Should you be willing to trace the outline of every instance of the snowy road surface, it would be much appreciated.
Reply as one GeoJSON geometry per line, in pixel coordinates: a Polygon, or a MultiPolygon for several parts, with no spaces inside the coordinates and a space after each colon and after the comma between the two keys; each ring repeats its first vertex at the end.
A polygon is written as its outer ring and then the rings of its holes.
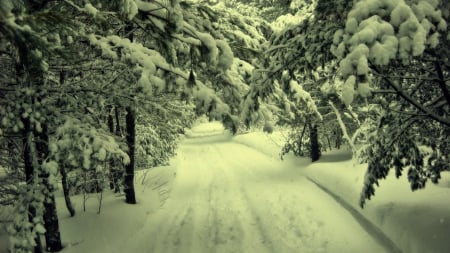
{"type": "Polygon", "coordinates": [[[229,136],[219,131],[207,136],[198,129],[180,145],[178,167],[170,196],[162,208],[142,221],[142,229],[135,234],[125,235],[123,246],[117,252],[135,252],[218,253],[288,253],[293,252],[300,253],[377,253],[388,252],[354,220],[351,214],[320,188],[302,176],[292,177],[284,172],[282,163],[246,146],[231,142],[229,136]]]}

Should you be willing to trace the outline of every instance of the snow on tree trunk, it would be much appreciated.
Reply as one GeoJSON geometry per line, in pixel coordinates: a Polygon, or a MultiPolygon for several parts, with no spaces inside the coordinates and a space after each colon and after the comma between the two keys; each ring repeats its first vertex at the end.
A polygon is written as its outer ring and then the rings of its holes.
{"type": "Polygon", "coordinates": [[[127,115],[126,116],[126,140],[128,148],[128,155],[130,159],[130,163],[125,166],[124,189],[126,199],[126,203],[132,204],[136,204],[136,201],[134,187],[134,176],[135,158],[136,126],[135,109],[130,106],[126,108],[127,115]]]}
{"type": "Polygon", "coordinates": [[[49,155],[49,141],[47,125],[42,123],[42,130],[39,132],[36,131],[35,135],[37,141],[36,146],[38,154],[38,162],[41,167],[39,176],[44,184],[46,191],[46,201],[44,201],[44,220],[45,230],[46,250],[49,252],[59,252],[62,248],[60,233],[59,228],[59,223],[57,213],[53,187],[49,181],[50,173],[42,166],[45,160],[49,155]]]}
{"type": "MultiPolygon", "coordinates": [[[[75,216],[75,210],[71,202],[70,195],[69,185],[67,179],[67,173],[65,168],[62,164],[61,166],[60,164],[59,169],[61,176],[61,180],[63,191],[66,206],[69,212],[71,217],[75,216]]],[[[60,71],[60,83],[62,86],[65,82],[66,76],[66,72],[64,71],[60,71]]]]}
{"type": "MultiPolygon", "coordinates": [[[[23,148],[23,156],[24,166],[25,172],[26,182],[28,186],[32,186],[34,183],[34,170],[31,146],[30,139],[31,141],[30,135],[32,135],[31,124],[29,117],[21,120],[24,125],[24,129],[22,130],[23,148]]],[[[34,249],[34,253],[42,253],[42,245],[41,240],[38,234],[35,234],[34,240],[35,244],[34,249]]],[[[28,218],[30,223],[33,224],[33,221],[37,213],[36,208],[32,205],[28,205],[28,218]]]]}
{"type": "MultiPolygon", "coordinates": [[[[113,160],[111,160],[110,168],[111,172],[112,187],[113,187],[115,193],[119,193],[120,191],[120,182],[123,175],[121,168],[122,165],[113,160]]],[[[117,136],[121,136],[122,130],[121,131],[120,120],[120,112],[118,106],[114,107],[114,114],[116,122],[115,129],[115,133],[117,136]]],[[[111,132],[114,133],[114,120],[112,116],[111,114],[110,120],[109,118],[111,124],[109,127],[111,132]]]]}

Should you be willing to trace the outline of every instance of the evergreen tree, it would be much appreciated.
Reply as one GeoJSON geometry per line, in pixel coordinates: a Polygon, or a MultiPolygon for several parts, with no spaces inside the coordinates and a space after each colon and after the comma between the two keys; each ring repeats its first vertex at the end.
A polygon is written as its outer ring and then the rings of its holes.
{"type": "Polygon", "coordinates": [[[335,42],[332,51],[339,59],[340,82],[336,82],[337,89],[341,90],[343,101],[347,106],[353,103],[355,99],[367,99],[366,111],[368,115],[362,125],[359,133],[366,144],[361,151],[361,158],[368,163],[368,169],[360,202],[361,206],[374,195],[375,190],[374,185],[379,185],[379,180],[386,177],[390,169],[394,169],[398,178],[406,168],[412,191],[424,188],[428,179],[435,183],[439,180],[441,171],[448,170],[448,136],[450,126],[449,115],[450,102],[447,63],[441,59],[448,59],[448,4],[440,1],[382,1],[376,4],[371,1],[360,1],[352,8],[347,17],[345,27],[335,33],[335,42]]]}

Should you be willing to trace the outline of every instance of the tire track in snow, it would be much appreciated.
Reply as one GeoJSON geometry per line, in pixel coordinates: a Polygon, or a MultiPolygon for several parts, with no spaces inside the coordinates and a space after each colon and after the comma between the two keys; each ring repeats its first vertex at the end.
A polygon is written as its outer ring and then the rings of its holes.
{"type": "Polygon", "coordinates": [[[214,160],[221,160],[218,154],[212,150],[210,145],[203,145],[197,149],[192,150],[190,154],[189,166],[179,168],[177,182],[173,185],[179,189],[174,190],[169,202],[156,218],[167,222],[158,222],[158,228],[154,230],[156,235],[150,252],[154,253],[159,252],[205,252],[206,248],[210,253],[218,252],[246,252],[241,241],[243,230],[238,215],[230,215],[229,210],[239,209],[239,205],[234,200],[237,194],[231,194],[224,189],[230,182],[226,177],[222,177],[223,173],[221,165],[214,160]],[[193,168],[201,171],[192,172],[199,176],[195,178],[189,175],[189,170],[193,168]],[[198,153],[207,152],[211,155],[206,159],[202,159],[198,153]],[[186,190],[190,191],[188,195],[184,194],[186,190]]]}
{"type": "MultiPolygon", "coordinates": [[[[279,166],[276,161],[264,154],[244,145],[236,144],[245,148],[246,153],[249,157],[253,153],[259,155],[257,160],[263,161],[263,167],[255,167],[254,161],[246,159],[227,160],[229,169],[236,181],[239,181],[241,191],[250,210],[251,216],[256,218],[254,224],[259,232],[261,240],[269,252],[281,252],[286,253],[297,252],[301,249],[302,253],[319,253],[328,252],[323,248],[327,245],[318,245],[310,240],[319,234],[320,225],[318,221],[304,217],[305,209],[303,206],[295,205],[291,202],[292,198],[284,198],[285,192],[279,189],[279,185],[270,184],[271,178],[266,172],[273,172],[272,168],[279,166]],[[273,191],[278,191],[278,200],[265,197],[261,198],[270,186],[272,192],[268,192],[268,197],[273,195],[273,191]],[[247,182],[242,181],[246,178],[252,178],[247,182]],[[284,206],[280,199],[286,199],[284,206]],[[300,229],[304,227],[308,228],[304,231],[300,229]],[[302,212],[303,216],[297,217],[302,212]],[[246,184],[251,183],[251,186],[246,184]]],[[[224,145],[222,154],[227,152],[224,145]]]]}
{"type": "Polygon", "coordinates": [[[260,241],[265,249],[270,253],[276,253],[279,252],[275,250],[273,241],[272,241],[266,226],[263,222],[261,217],[262,217],[258,210],[252,202],[250,197],[248,193],[244,188],[244,184],[241,179],[235,174],[236,168],[245,169],[242,165],[242,163],[237,163],[229,159],[225,159],[226,156],[221,149],[217,146],[215,146],[215,151],[223,160],[228,162],[223,166],[222,172],[229,182],[229,185],[236,184],[232,188],[236,190],[236,195],[239,195],[240,205],[244,207],[247,215],[248,215],[247,220],[251,221],[251,225],[255,228],[260,241]]]}
{"type": "Polygon", "coordinates": [[[149,238],[150,244],[150,252],[181,252],[178,249],[181,243],[181,239],[180,234],[186,222],[186,218],[192,210],[189,208],[185,208],[175,213],[175,215],[171,217],[166,217],[165,221],[172,221],[170,222],[160,222],[156,229],[153,238],[149,238]],[[174,238],[173,235],[178,235],[174,238]]]}
{"type": "Polygon", "coordinates": [[[323,191],[333,198],[336,202],[350,213],[361,226],[365,230],[388,252],[395,253],[403,253],[391,239],[387,236],[377,227],[343,199],[334,193],[330,190],[309,177],[306,176],[307,179],[323,191]]]}
{"type": "MultiPolygon", "coordinates": [[[[237,163],[232,163],[230,167],[234,167],[238,166],[245,170],[247,176],[258,178],[253,182],[259,184],[259,188],[266,183],[270,184],[272,191],[277,191],[279,200],[271,199],[268,201],[262,201],[254,196],[248,198],[249,194],[243,186],[242,191],[247,195],[249,203],[253,202],[252,206],[256,206],[255,213],[261,217],[272,219],[270,223],[262,223],[265,231],[270,231],[269,237],[274,243],[272,246],[273,252],[298,252],[298,248],[305,252],[323,253],[337,249],[332,249],[326,236],[327,234],[331,235],[336,228],[327,224],[329,218],[322,219],[316,215],[314,209],[320,206],[310,200],[305,199],[300,195],[292,194],[294,189],[312,189],[317,187],[310,185],[304,176],[300,177],[304,180],[300,181],[289,180],[292,184],[287,181],[277,183],[272,176],[276,176],[276,164],[272,163],[269,158],[265,162],[269,165],[254,171],[255,163],[244,159],[238,159],[237,163]],[[261,203],[269,204],[269,213],[261,209],[261,203]],[[294,199],[299,199],[301,203],[288,203],[294,199]],[[285,188],[287,193],[291,193],[291,196],[285,196],[285,188]],[[284,204],[284,208],[279,208],[279,206],[284,204]],[[318,238],[324,238],[318,242],[318,238]],[[279,233],[274,232],[275,229],[279,233]],[[311,204],[312,208],[308,205],[311,204]]],[[[372,238],[374,242],[380,245],[380,250],[384,248],[386,249],[385,244],[379,242],[370,231],[366,231],[368,238],[372,238]]],[[[400,251],[393,251],[391,246],[386,252],[400,253],[400,251]]],[[[318,189],[317,192],[329,196],[326,192],[324,193],[322,189],[318,189]]],[[[338,203],[336,204],[347,211],[347,209],[338,203]]],[[[336,237],[332,243],[336,247],[336,237]]],[[[254,193],[255,191],[254,186],[250,188],[254,193]]],[[[358,228],[359,221],[354,223],[358,228]]],[[[280,179],[283,179],[283,171],[280,179]]],[[[263,156],[258,159],[263,160],[263,156]]],[[[335,222],[330,223],[335,225],[335,222]]]]}
{"type": "Polygon", "coordinates": [[[210,166],[215,169],[214,173],[215,185],[209,189],[214,193],[214,203],[211,203],[211,207],[216,216],[216,234],[215,241],[218,249],[222,250],[219,252],[248,252],[248,249],[252,249],[252,252],[267,252],[264,249],[265,245],[259,245],[258,241],[252,240],[255,236],[263,238],[259,229],[254,229],[252,224],[257,224],[258,220],[250,211],[251,209],[249,204],[245,199],[241,191],[241,187],[233,176],[228,173],[230,166],[229,161],[224,159],[225,158],[216,145],[212,145],[210,154],[207,160],[210,162],[210,166]]]}
{"type": "MultiPolygon", "coordinates": [[[[189,252],[195,252],[195,245],[198,227],[196,223],[196,213],[195,198],[185,198],[186,192],[190,193],[194,196],[198,195],[204,187],[208,188],[210,186],[202,184],[197,186],[197,181],[187,174],[185,168],[180,167],[177,173],[177,175],[173,184],[174,188],[170,195],[169,200],[153,219],[153,223],[158,224],[152,233],[155,237],[150,243],[151,250],[149,252],[155,253],[164,252],[170,253],[189,252]]],[[[191,158],[194,163],[201,157],[196,155],[191,158]]]]}
{"type": "MultiPolygon", "coordinates": [[[[202,203],[208,211],[204,231],[202,231],[202,234],[206,234],[207,239],[206,241],[209,252],[214,253],[218,251],[220,245],[227,242],[226,238],[222,234],[223,223],[222,219],[223,219],[217,209],[219,208],[221,204],[219,201],[220,198],[219,189],[216,185],[219,183],[217,176],[214,176],[217,171],[209,171],[209,173],[213,173],[213,175],[210,174],[211,178],[207,187],[201,192],[200,196],[196,196],[202,203]]],[[[210,159],[205,159],[208,165],[207,167],[211,170],[216,170],[217,164],[213,163],[210,159]]],[[[211,146],[208,146],[208,149],[211,149],[211,146]]],[[[197,206],[201,209],[203,207],[197,206]]],[[[201,215],[201,212],[198,213],[201,215]]]]}

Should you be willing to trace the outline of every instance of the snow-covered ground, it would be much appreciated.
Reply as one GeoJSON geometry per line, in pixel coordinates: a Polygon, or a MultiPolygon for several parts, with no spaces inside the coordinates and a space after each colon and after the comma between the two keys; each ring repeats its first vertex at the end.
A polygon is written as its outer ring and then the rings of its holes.
{"type": "MultiPolygon", "coordinates": [[[[286,166],[286,170],[293,170],[318,183],[328,191],[335,195],[368,220],[394,242],[403,253],[445,253],[450,252],[450,172],[444,172],[438,186],[428,182],[426,189],[412,192],[406,177],[397,178],[391,173],[386,180],[380,182],[381,187],[376,189],[376,195],[366,205],[364,209],[359,208],[358,203],[366,169],[366,164],[356,164],[351,158],[350,152],[345,149],[326,152],[318,162],[305,164],[305,159],[288,157],[285,162],[290,164],[299,162],[299,166],[286,166]]],[[[234,137],[234,141],[262,151],[267,154],[272,154],[276,155],[279,151],[282,140],[283,134],[279,132],[269,135],[259,132],[234,137]]]]}
{"type": "MultiPolygon", "coordinates": [[[[447,177],[439,186],[429,186],[424,191],[409,193],[407,182],[390,178],[383,182],[374,199],[362,210],[356,206],[364,174],[364,166],[352,164],[347,150],[325,153],[321,161],[311,164],[307,159],[288,157],[282,162],[278,157],[282,134],[250,133],[233,137],[218,123],[206,123],[197,126],[187,133],[171,166],[139,171],[136,180],[137,205],[124,204],[123,197],[108,193],[104,193],[100,214],[97,214],[99,203],[98,195],[90,195],[84,213],[82,196],[73,197],[78,213],[74,218],[69,217],[61,197],[57,198],[62,238],[67,247],[62,251],[66,253],[85,252],[153,252],[193,252],[197,253],[208,252],[273,252],[350,253],[415,252],[444,253],[450,250],[450,189],[447,177]]],[[[0,233],[0,252],[7,252],[4,233],[0,233]]]]}

